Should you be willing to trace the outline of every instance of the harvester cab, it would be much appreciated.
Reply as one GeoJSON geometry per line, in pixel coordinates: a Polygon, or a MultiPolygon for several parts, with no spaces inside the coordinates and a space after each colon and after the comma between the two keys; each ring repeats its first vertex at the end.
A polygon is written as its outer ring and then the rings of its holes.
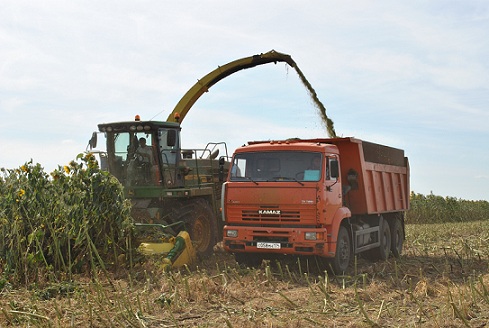
{"type": "Polygon", "coordinates": [[[137,115],[135,121],[98,124],[99,131],[105,134],[106,142],[106,157],[101,157],[101,166],[113,174],[126,188],[150,186],[163,186],[168,188],[182,186],[184,177],[180,161],[181,157],[180,140],[180,127],[178,123],[151,121],[141,121],[137,115]]]}
{"type": "MultiPolygon", "coordinates": [[[[140,246],[144,254],[155,253],[165,253],[170,245],[177,246],[185,240],[183,244],[188,245],[192,238],[194,253],[205,255],[211,253],[221,233],[222,225],[218,219],[221,186],[226,176],[229,164],[226,143],[208,143],[204,149],[182,149],[180,138],[180,122],[144,121],[137,115],[134,121],[128,121],[98,124],[99,131],[93,134],[89,142],[90,151],[98,155],[101,169],[106,170],[116,177],[124,187],[125,196],[131,201],[131,216],[139,225],[154,224],[173,228],[175,238],[163,235],[163,239],[157,242],[152,241],[140,246]],[[182,221],[184,225],[174,224],[182,221]]],[[[180,265],[179,259],[170,266],[180,265]]],[[[187,263],[193,256],[185,256],[187,263]]]]}

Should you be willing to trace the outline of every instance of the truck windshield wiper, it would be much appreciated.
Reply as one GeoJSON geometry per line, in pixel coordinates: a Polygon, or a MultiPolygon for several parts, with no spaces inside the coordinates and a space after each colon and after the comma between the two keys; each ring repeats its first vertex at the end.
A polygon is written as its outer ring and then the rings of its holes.
{"type": "Polygon", "coordinates": [[[244,176],[246,177],[242,177],[248,180],[253,182],[254,184],[258,185],[258,182],[257,182],[250,177],[248,176],[244,176]]]}
{"type": "Polygon", "coordinates": [[[294,181],[298,183],[302,186],[304,186],[304,184],[300,181],[295,178],[291,177],[287,177],[279,176],[280,177],[275,177],[271,178],[274,180],[266,180],[269,181],[273,181],[288,180],[286,181],[290,180],[294,181]]]}

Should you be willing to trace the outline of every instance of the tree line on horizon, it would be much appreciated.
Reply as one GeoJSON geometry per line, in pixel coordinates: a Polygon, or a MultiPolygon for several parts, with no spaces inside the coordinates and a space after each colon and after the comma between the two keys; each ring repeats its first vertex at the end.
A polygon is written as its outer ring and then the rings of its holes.
{"type": "Polygon", "coordinates": [[[406,223],[410,224],[423,223],[467,222],[489,219],[489,202],[484,200],[477,200],[477,201],[461,199],[453,197],[444,197],[432,194],[427,195],[411,192],[410,197],[410,208],[406,214],[406,223]]]}

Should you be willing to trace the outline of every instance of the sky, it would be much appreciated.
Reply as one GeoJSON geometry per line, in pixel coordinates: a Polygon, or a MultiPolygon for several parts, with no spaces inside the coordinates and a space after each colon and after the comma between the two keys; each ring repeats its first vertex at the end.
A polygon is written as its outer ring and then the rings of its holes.
{"type": "MultiPolygon", "coordinates": [[[[13,169],[31,160],[42,165],[47,173],[67,163],[86,150],[88,140],[99,123],[132,120],[137,113],[144,119],[165,120],[179,100],[199,79],[219,66],[237,59],[274,50],[291,55],[316,92],[334,123],[337,135],[356,138],[403,149],[410,162],[412,192],[473,200],[489,200],[489,1],[479,1],[289,1],[149,1],[42,1],[2,0],[0,15],[0,167],[13,169]]],[[[182,122],[182,146],[186,148],[202,148],[209,142],[226,142],[229,153],[249,140],[328,137],[317,110],[295,71],[284,63],[264,65],[238,72],[220,81],[199,99],[182,122]]]]}

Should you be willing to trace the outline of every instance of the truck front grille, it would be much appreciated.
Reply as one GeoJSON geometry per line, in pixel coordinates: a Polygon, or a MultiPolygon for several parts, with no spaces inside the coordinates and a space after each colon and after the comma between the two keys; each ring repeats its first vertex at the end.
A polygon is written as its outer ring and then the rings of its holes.
{"type": "Polygon", "coordinates": [[[300,211],[283,211],[285,210],[280,211],[280,214],[261,214],[256,210],[242,210],[242,220],[249,222],[260,222],[264,223],[271,222],[287,223],[296,222],[300,222],[300,218],[301,216],[300,211]]]}

